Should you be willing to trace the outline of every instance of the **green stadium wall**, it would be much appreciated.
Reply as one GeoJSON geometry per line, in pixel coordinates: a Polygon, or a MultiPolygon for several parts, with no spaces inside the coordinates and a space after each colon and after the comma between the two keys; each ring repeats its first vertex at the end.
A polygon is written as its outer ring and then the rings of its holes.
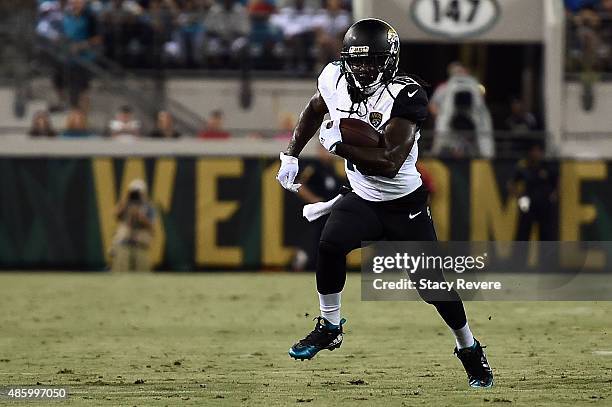
{"type": "MultiPolygon", "coordinates": [[[[107,255],[116,224],[113,214],[116,203],[130,181],[136,177],[145,179],[158,213],[151,258],[156,269],[181,271],[202,270],[281,270],[286,268],[307,224],[301,217],[302,204],[298,197],[281,189],[275,179],[278,168],[277,160],[266,158],[166,158],[0,158],[0,269],[103,270],[107,268],[107,255]]],[[[449,160],[423,159],[422,164],[434,180],[435,189],[431,207],[440,240],[512,240],[516,232],[518,213],[516,202],[507,192],[507,183],[513,176],[516,160],[449,160]]],[[[611,161],[556,161],[560,176],[558,208],[558,240],[612,240],[612,180],[609,176],[611,161]]],[[[349,264],[357,267],[360,255],[357,250],[349,256],[349,264]]],[[[342,173],[342,163],[338,160],[338,170],[342,173]]],[[[537,239],[537,229],[532,236],[537,239]]]]}

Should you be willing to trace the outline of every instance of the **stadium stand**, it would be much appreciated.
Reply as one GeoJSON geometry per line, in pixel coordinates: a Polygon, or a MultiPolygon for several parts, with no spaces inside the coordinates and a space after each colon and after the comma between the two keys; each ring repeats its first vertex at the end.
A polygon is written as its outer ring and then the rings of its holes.
{"type": "MultiPolygon", "coordinates": [[[[336,58],[342,33],[352,19],[353,3],[341,0],[282,1],[264,0],[240,1],[185,0],[117,1],[93,0],[72,0],[65,2],[45,0],[16,3],[3,17],[1,54],[9,64],[3,64],[1,78],[10,85],[0,90],[3,100],[7,100],[2,117],[2,132],[27,133],[36,111],[48,111],[50,123],[58,135],[73,134],[74,130],[66,131],[67,123],[84,114],[88,134],[104,137],[112,134],[109,124],[122,106],[130,106],[135,120],[140,121],[142,137],[155,133],[159,111],[169,112],[176,132],[187,138],[195,137],[207,128],[206,119],[212,111],[225,111],[225,131],[232,137],[274,137],[283,131],[278,119],[288,112],[297,113],[313,88],[313,79],[325,63],[336,58]],[[83,33],[74,30],[76,15],[86,22],[83,33]],[[237,28],[226,32],[219,31],[229,26],[237,28]],[[214,24],[222,20],[233,24],[214,24]]],[[[543,93],[536,88],[539,81],[550,81],[550,73],[538,79],[538,57],[543,51],[536,46],[516,47],[512,55],[524,58],[533,68],[503,89],[497,84],[506,73],[492,72],[472,58],[464,60],[474,67],[477,79],[484,78],[485,102],[490,112],[496,157],[521,156],[531,141],[541,140],[556,127],[564,130],[561,140],[574,140],[582,134],[599,137],[603,133],[598,105],[609,96],[604,84],[610,77],[609,26],[611,1],[566,0],[566,81],[561,85],[569,96],[558,117],[559,124],[550,123],[543,93]],[[524,109],[528,117],[518,118],[517,110],[524,109]],[[584,115],[569,108],[577,103],[584,115]],[[517,121],[523,120],[521,131],[517,130],[517,121]]],[[[423,133],[423,145],[427,155],[434,139],[434,120],[429,120],[423,133]]],[[[435,87],[443,82],[444,76],[424,72],[435,87]]],[[[424,50],[423,59],[440,60],[440,52],[424,50]]],[[[458,50],[439,48],[453,58],[461,55],[461,48],[455,46],[458,50]]],[[[408,68],[420,72],[412,58],[406,61],[408,68]]],[[[549,154],[566,153],[568,149],[548,149],[549,154]]],[[[410,43],[404,54],[414,52],[410,43]]]]}

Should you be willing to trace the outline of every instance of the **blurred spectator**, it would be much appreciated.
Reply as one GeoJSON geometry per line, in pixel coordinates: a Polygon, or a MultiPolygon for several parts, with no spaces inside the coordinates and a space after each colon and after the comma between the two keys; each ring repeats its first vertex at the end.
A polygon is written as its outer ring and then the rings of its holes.
{"type": "Polygon", "coordinates": [[[132,108],[128,104],[120,107],[114,118],[109,123],[110,136],[121,141],[130,141],[140,137],[141,123],[134,116],[132,108]]]}
{"type": "Polygon", "coordinates": [[[578,65],[580,65],[581,70],[590,72],[596,69],[597,57],[597,52],[601,45],[601,39],[597,33],[601,25],[601,17],[597,14],[595,10],[589,7],[580,9],[575,14],[571,16],[572,27],[574,30],[570,40],[573,44],[574,48],[574,56],[578,65]]]}
{"type": "Polygon", "coordinates": [[[568,11],[573,12],[577,12],[581,10],[583,8],[592,6],[598,3],[601,0],[564,0],[565,5],[568,11]]]}
{"type": "Polygon", "coordinates": [[[153,237],[153,224],[155,217],[155,211],[149,200],[146,183],[140,179],[135,179],[130,182],[127,193],[121,200],[116,209],[116,217],[119,225],[113,239],[112,254],[112,270],[117,272],[132,271],[150,271],[149,250],[153,237]]]}
{"type": "Polygon", "coordinates": [[[287,54],[286,59],[286,68],[300,72],[304,72],[312,70],[313,66],[313,60],[312,51],[315,40],[315,14],[312,8],[306,7],[304,0],[293,0],[293,6],[283,7],[280,12],[272,17],[271,22],[280,28],[283,32],[286,50],[287,54]]]}
{"type": "Polygon", "coordinates": [[[111,0],[103,3],[101,8],[98,12],[98,20],[100,24],[101,32],[103,37],[104,51],[105,56],[117,62],[124,63],[124,55],[127,53],[126,48],[128,41],[127,32],[124,32],[124,27],[123,23],[127,16],[128,12],[123,7],[123,0],[111,0]]]}
{"type": "Polygon", "coordinates": [[[612,0],[590,1],[584,0],[580,1],[566,1],[568,26],[567,40],[569,51],[569,69],[581,72],[583,81],[594,81],[596,73],[600,71],[612,71],[612,0]]]}
{"type": "Polygon", "coordinates": [[[198,137],[205,139],[227,139],[231,137],[230,133],[224,130],[224,113],[220,110],[214,110],[210,115],[206,125],[205,129],[199,133],[198,137]]]}
{"type": "Polygon", "coordinates": [[[612,72],[612,0],[601,0],[596,9],[602,19],[602,21],[599,32],[599,36],[601,41],[598,51],[598,55],[601,61],[601,69],[607,72],[612,72]]]}
{"type": "MultiPolygon", "coordinates": [[[[59,1],[47,1],[40,4],[38,20],[36,27],[36,33],[45,45],[56,46],[62,41],[63,32],[63,23],[64,15],[59,1]]],[[[52,82],[57,95],[57,102],[52,102],[51,111],[59,111],[63,110],[66,103],[66,97],[64,89],[64,63],[60,60],[48,58],[48,68],[52,71],[52,82]]]]}
{"type": "Polygon", "coordinates": [[[39,15],[36,27],[36,33],[41,37],[51,42],[55,42],[60,40],[63,33],[63,14],[61,9],[61,5],[59,1],[47,1],[39,5],[38,11],[39,15]]]}
{"type": "Polygon", "coordinates": [[[250,54],[255,62],[257,68],[273,69],[277,62],[283,51],[282,44],[282,31],[277,27],[271,24],[270,19],[273,14],[276,10],[273,0],[250,0],[248,7],[248,11],[251,29],[249,37],[250,54]]]}
{"type": "Polygon", "coordinates": [[[183,65],[187,67],[193,67],[201,64],[204,55],[204,42],[205,28],[204,21],[206,17],[207,11],[210,5],[201,0],[186,0],[182,3],[182,7],[176,19],[177,29],[175,36],[176,41],[180,44],[179,49],[183,61],[183,65]]]}
{"type": "Polygon", "coordinates": [[[128,67],[147,67],[159,62],[164,37],[170,33],[154,31],[164,27],[163,25],[154,25],[146,7],[151,3],[142,1],[130,0],[109,0],[104,3],[99,13],[100,25],[104,35],[105,55],[128,67]]]}
{"type": "Polygon", "coordinates": [[[174,127],[174,120],[170,112],[166,111],[160,111],[157,115],[157,120],[155,129],[150,132],[149,137],[153,138],[168,139],[172,139],[179,138],[180,134],[174,127]]]}
{"type": "Polygon", "coordinates": [[[148,13],[145,17],[145,21],[151,27],[152,43],[152,54],[154,66],[160,66],[165,64],[164,57],[169,54],[175,59],[180,52],[180,45],[172,41],[172,37],[175,24],[174,22],[176,11],[176,4],[170,0],[150,0],[149,5],[148,13]]]}
{"type": "Polygon", "coordinates": [[[430,105],[430,110],[435,117],[435,132],[432,152],[436,155],[458,157],[484,157],[489,158],[494,155],[494,144],[491,117],[483,96],[484,88],[474,77],[470,75],[467,69],[458,63],[453,63],[448,66],[449,78],[447,82],[439,86],[434,93],[430,105]]]}
{"type": "Polygon", "coordinates": [[[84,112],[78,109],[73,109],[67,114],[66,125],[66,129],[60,134],[64,137],[88,137],[94,135],[88,128],[86,114],[85,116],[84,112]]]}
{"type": "MultiPolygon", "coordinates": [[[[287,57],[286,68],[303,71],[311,70],[315,59],[321,65],[337,57],[340,41],[351,19],[343,0],[278,0],[284,7],[278,12],[276,0],[91,0],[50,0],[39,3],[39,18],[36,29],[39,37],[51,42],[61,42],[64,38],[73,43],[89,42],[89,46],[72,47],[83,61],[90,62],[94,60],[92,46],[102,44],[104,56],[128,68],[147,68],[164,66],[201,67],[232,69],[247,65],[259,69],[276,69],[282,65],[282,58],[287,57]],[[319,12],[307,5],[324,4],[319,12]],[[69,3],[64,14],[60,4],[69,3]]],[[[86,88],[88,77],[80,74],[81,80],[76,89],[86,88]]],[[[65,72],[57,84],[68,87],[63,82],[68,76],[65,72]]]]}
{"type": "Polygon", "coordinates": [[[517,199],[520,212],[518,228],[516,238],[517,242],[529,240],[533,225],[538,223],[539,229],[539,240],[544,241],[556,240],[556,212],[558,197],[558,174],[556,166],[544,161],[544,152],[542,143],[534,143],[529,150],[527,158],[517,164],[514,177],[509,186],[510,193],[517,199]]]}
{"type": "Polygon", "coordinates": [[[351,24],[351,18],[349,13],[343,9],[341,0],[327,0],[326,8],[320,10],[314,18],[314,24],[317,28],[316,39],[318,54],[318,63],[321,69],[329,62],[339,59],[343,38],[346,31],[351,24]]]}
{"type": "Polygon", "coordinates": [[[247,37],[250,29],[248,15],[244,6],[235,0],[222,0],[211,7],[205,19],[204,23],[207,29],[207,52],[210,64],[214,67],[225,67],[233,63],[244,61],[246,48],[248,41],[247,37]]]}
{"type": "Polygon", "coordinates": [[[469,76],[469,71],[461,63],[457,62],[451,62],[447,68],[448,79],[444,82],[438,85],[435,90],[431,98],[429,108],[430,112],[434,118],[438,115],[442,105],[447,95],[447,91],[448,81],[450,78],[458,76],[469,76]]]}
{"type": "Polygon", "coordinates": [[[93,15],[87,8],[86,0],[68,0],[63,20],[63,33],[69,50],[70,56],[66,62],[64,74],[58,87],[62,88],[67,85],[70,107],[79,107],[83,112],[87,112],[89,107],[86,90],[89,88],[90,76],[90,72],[85,65],[93,62],[95,58],[94,46],[98,45],[102,38],[98,36],[96,20],[93,15]]]}
{"type": "MultiPolygon", "coordinates": [[[[296,194],[307,204],[331,200],[338,194],[343,181],[338,175],[335,168],[335,159],[326,149],[317,143],[317,160],[310,162],[301,170],[296,182],[303,184],[296,194]]],[[[297,250],[292,263],[292,268],[294,271],[309,270],[315,270],[317,259],[317,250],[322,230],[328,216],[324,216],[306,225],[305,229],[306,233],[302,234],[299,249],[297,250]]],[[[302,222],[307,222],[303,218],[302,222]]]]}
{"type": "Polygon", "coordinates": [[[525,133],[537,130],[538,126],[535,117],[532,113],[527,111],[521,99],[519,98],[513,98],[511,101],[511,113],[505,122],[507,130],[517,133],[525,133]]]}
{"type": "Polygon", "coordinates": [[[35,113],[33,117],[31,127],[29,131],[29,135],[33,137],[56,137],[57,134],[53,128],[50,119],[48,111],[44,110],[40,110],[35,113]]]}
{"type": "Polygon", "coordinates": [[[279,127],[280,131],[274,137],[274,139],[282,141],[287,141],[292,138],[296,122],[296,118],[294,114],[289,112],[285,112],[280,114],[279,127]]]}

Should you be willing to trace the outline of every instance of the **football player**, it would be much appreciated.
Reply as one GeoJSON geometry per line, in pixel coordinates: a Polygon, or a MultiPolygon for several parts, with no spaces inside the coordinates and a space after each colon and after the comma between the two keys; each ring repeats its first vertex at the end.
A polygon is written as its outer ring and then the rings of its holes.
{"type": "MultiPolygon", "coordinates": [[[[316,278],[321,313],[313,331],[290,348],[289,355],[296,359],[310,359],[323,349],[333,350],[341,346],[344,320],[340,315],[341,294],[346,280],[346,254],[361,246],[361,241],[393,240],[433,241],[437,239],[427,202],[428,193],[416,168],[420,127],[428,115],[428,100],[426,92],[415,78],[398,75],[400,41],[397,32],[386,22],[376,19],[363,19],[352,25],[344,37],[340,61],[329,63],[318,77],[318,89],[301,114],[286,152],[280,154],[281,164],[277,177],[283,188],[296,192],[300,185],[294,183],[298,168],[298,155],[318,129],[320,142],[328,151],[345,159],[345,169],[352,191],[335,203],[322,233],[319,244],[316,278]],[[375,148],[355,147],[342,142],[339,119],[351,117],[365,121],[381,133],[385,147],[375,148]],[[331,119],[323,123],[324,116],[328,113],[331,119]]],[[[456,345],[454,352],[461,361],[467,373],[470,387],[490,387],[493,383],[493,376],[482,347],[470,330],[461,299],[453,290],[443,302],[424,291],[418,291],[422,298],[435,307],[455,337],[456,345]]]]}

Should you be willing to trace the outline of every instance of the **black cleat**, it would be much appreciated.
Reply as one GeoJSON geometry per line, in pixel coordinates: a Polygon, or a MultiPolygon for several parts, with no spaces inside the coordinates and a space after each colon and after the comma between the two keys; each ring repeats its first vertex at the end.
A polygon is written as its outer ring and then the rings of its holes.
{"type": "Polygon", "coordinates": [[[326,349],[332,351],[341,346],[343,338],[343,332],[342,325],[347,321],[343,318],[338,325],[332,324],[324,318],[320,316],[316,318],[317,323],[313,331],[304,338],[290,348],[289,354],[292,358],[302,360],[311,359],[320,351],[326,349]]]}
{"type": "Polygon", "coordinates": [[[455,348],[454,353],[462,363],[467,373],[469,386],[475,388],[488,388],[492,386],[494,381],[492,372],[483,349],[479,342],[475,339],[475,343],[472,347],[460,349],[455,348]]]}

